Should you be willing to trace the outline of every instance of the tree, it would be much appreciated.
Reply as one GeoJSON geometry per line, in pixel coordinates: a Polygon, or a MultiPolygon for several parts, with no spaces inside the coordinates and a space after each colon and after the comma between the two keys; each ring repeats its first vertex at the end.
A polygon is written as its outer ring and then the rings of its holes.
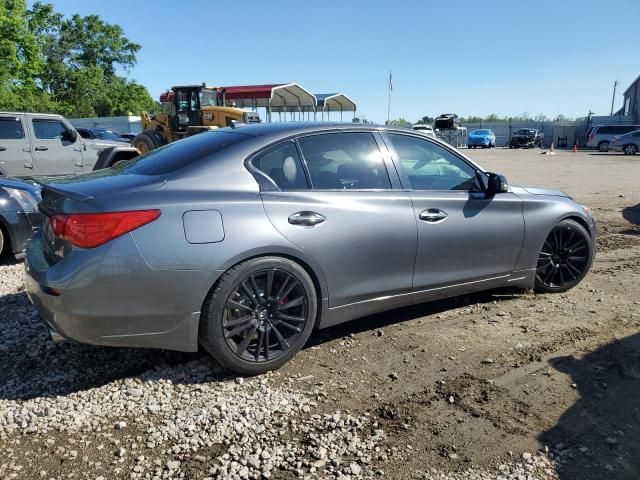
{"type": "Polygon", "coordinates": [[[401,117],[401,118],[388,121],[385,122],[386,125],[395,126],[410,126],[411,124],[410,122],[405,119],[401,117]]]}
{"type": "Polygon", "coordinates": [[[496,122],[500,121],[500,119],[497,114],[493,113],[490,113],[485,119],[485,121],[490,122],[496,122]]]}
{"type": "Polygon", "coordinates": [[[419,120],[418,119],[417,124],[433,124],[433,123],[435,120],[436,119],[428,116],[424,116],[419,120]]]}
{"type": "Polygon", "coordinates": [[[102,116],[121,115],[153,108],[155,103],[144,86],[115,74],[118,68],[128,71],[136,62],[136,54],[142,47],[126,38],[121,26],[108,24],[95,15],[83,17],[77,15],[67,18],[56,12],[51,4],[37,2],[27,11],[25,0],[0,0],[0,63],[3,67],[0,71],[0,109],[55,112],[75,116],[102,116]]]}

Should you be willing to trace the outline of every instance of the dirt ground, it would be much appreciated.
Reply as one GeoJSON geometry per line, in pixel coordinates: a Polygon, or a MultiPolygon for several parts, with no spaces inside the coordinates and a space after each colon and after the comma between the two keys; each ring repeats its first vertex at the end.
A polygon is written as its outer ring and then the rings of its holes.
{"type": "MultiPolygon", "coordinates": [[[[521,478],[559,478],[563,480],[640,479],[640,204],[640,157],[590,152],[559,152],[556,156],[541,155],[539,150],[465,150],[465,154],[491,170],[506,175],[511,183],[557,187],[591,208],[598,223],[597,257],[590,273],[579,286],[562,295],[536,295],[520,291],[494,291],[392,311],[369,317],[314,334],[307,347],[269,379],[274,388],[294,388],[315,395],[314,416],[338,411],[369,418],[384,432],[379,455],[372,456],[370,472],[378,478],[401,479],[448,475],[452,478],[471,478],[468,469],[490,473],[488,478],[497,478],[503,465],[521,457],[524,452],[543,452],[556,463],[547,476],[521,478]]],[[[69,457],[57,459],[55,448],[38,460],[43,438],[17,432],[0,439],[0,452],[35,459],[14,478],[66,478],[69,471],[60,467],[69,457]],[[38,464],[46,466],[44,475],[38,475],[38,464]]],[[[157,353],[143,351],[130,358],[111,353],[100,361],[120,362],[125,357],[141,362],[138,368],[122,367],[99,384],[142,374],[151,368],[157,353]]],[[[61,396],[96,386],[95,380],[78,379],[76,385],[54,393],[61,396]]],[[[175,362],[209,362],[200,354],[173,357],[175,362]]],[[[3,369],[21,368],[9,360],[10,350],[4,349],[0,363],[3,369]]],[[[93,451],[91,461],[111,461],[114,453],[93,451]]],[[[73,470],[75,478],[96,478],[92,470],[73,470]]],[[[38,397],[38,390],[13,396],[12,401],[38,397]]],[[[276,472],[270,478],[296,478],[290,471],[276,472]]],[[[45,368],[34,355],[28,368],[45,368]]],[[[0,303],[14,301],[17,294],[0,297],[0,303]]],[[[126,470],[107,478],[131,478],[126,470]]],[[[181,478],[202,478],[206,475],[183,473],[181,478]]],[[[18,297],[20,308],[28,309],[25,298],[18,297]]],[[[82,433],[82,441],[91,440],[91,433],[82,433]]]]}
{"type": "Polygon", "coordinates": [[[388,478],[407,479],[407,472],[429,471],[432,467],[445,471],[498,464],[518,455],[547,447],[564,461],[557,469],[561,479],[640,478],[640,246],[640,157],[590,152],[559,152],[553,156],[540,154],[540,150],[465,149],[466,154],[490,170],[504,174],[514,184],[547,186],[561,189],[580,202],[591,207],[598,224],[597,257],[590,273],[580,286],[562,295],[535,295],[518,292],[493,292],[413,307],[369,317],[318,334],[314,341],[320,348],[307,349],[282,371],[283,379],[294,374],[314,376],[310,382],[332,386],[331,402],[346,409],[371,411],[386,425],[390,445],[411,445],[415,454],[384,466],[388,478]]]}

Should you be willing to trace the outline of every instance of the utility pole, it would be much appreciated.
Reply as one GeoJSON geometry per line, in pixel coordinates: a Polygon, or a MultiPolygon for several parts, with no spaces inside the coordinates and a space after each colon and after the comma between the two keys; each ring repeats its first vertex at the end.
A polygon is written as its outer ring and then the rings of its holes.
{"type": "Polygon", "coordinates": [[[610,116],[614,115],[613,114],[614,105],[616,92],[617,84],[618,86],[618,80],[614,81],[613,93],[612,100],[610,116]]]}
{"type": "Polygon", "coordinates": [[[391,99],[391,94],[393,89],[392,82],[392,73],[390,69],[388,90],[388,112],[387,125],[391,124],[390,123],[390,119],[391,99]]]}

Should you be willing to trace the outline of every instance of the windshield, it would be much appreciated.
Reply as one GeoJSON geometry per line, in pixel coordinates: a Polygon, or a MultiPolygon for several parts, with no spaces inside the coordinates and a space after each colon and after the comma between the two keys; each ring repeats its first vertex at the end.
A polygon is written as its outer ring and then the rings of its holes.
{"type": "Polygon", "coordinates": [[[472,131],[471,134],[476,135],[490,135],[491,133],[491,131],[489,130],[474,130],[476,131],[472,131]]]}
{"type": "Polygon", "coordinates": [[[217,106],[217,92],[212,90],[200,90],[200,101],[201,107],[210,106],[217,106]]]}
{"type": "Polygon", "coordinates": [[[535,134],[535,130],[531,129],[521,129],[516,132],[518,134],[524,134],[526,135],[535,134]]]}

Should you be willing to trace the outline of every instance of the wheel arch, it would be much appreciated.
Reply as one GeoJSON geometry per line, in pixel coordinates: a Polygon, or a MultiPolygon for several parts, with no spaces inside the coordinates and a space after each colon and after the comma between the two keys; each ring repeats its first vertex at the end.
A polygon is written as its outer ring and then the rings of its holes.
{"type": "Polygon", "coordinates": [[[582,226],[587,232],[590,237],[592,237],[591,227],[589,225],[582,217],[574,215],[569,215],[560,219],[560,221],[565,220],[570,220],[574,221],[582,226]]]}

